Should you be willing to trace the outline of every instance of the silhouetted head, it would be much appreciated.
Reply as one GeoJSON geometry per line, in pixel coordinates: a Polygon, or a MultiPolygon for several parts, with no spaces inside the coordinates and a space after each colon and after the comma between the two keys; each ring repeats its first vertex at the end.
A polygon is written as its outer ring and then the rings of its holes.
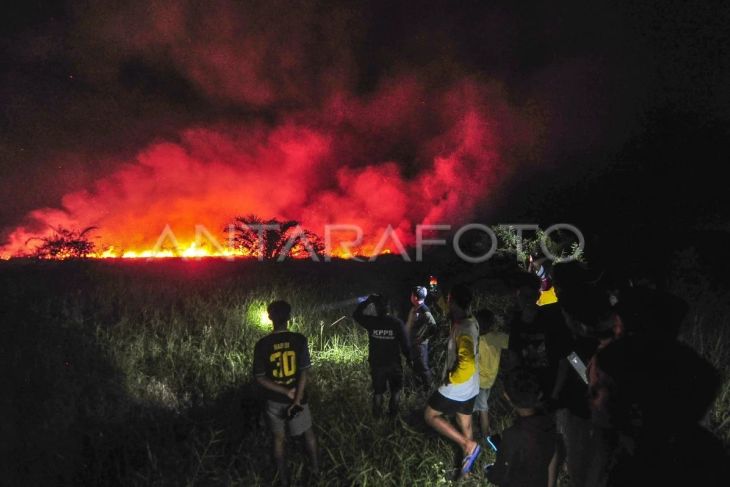
{"type": "Polygon", "coordinates": [[[389,314],[389,301],[387,297],[383,295],[373,295],[372,300],[373,305],[374,305],[377,316],[385,316],[389,314]]]}
{"type": "Polygon", "coordinates": [[[414,286],[411,291],[411,303],[414,305],[421,303],[426,299],[428,293],[426,288],[422,286],[414,286]]]}
{"type": "Polygon", "coordinates": [[[479,332],[481,336],[489,332],[493,327],[496,321],[496,317],[492,311],[486,308],[483,308],[476,312],[475,317],[477,320],[479,327],[479,332]]]}
{"type": "Polygon", "coordinates": [[[580,288],[593,281],[594,277],[586,266],[576,261],[558,263],[553,266],[552,274],[553,284],[559,301],[563,301],[565,295],[576,289],[580,288]]]}
{"type": "Polygon", "coordinates": [[[539,278],[534,274],[521,272],[512,279],[514,289],[515,289],[519,306],[523,308],[528,305],[535,305],[540,296],[541,282],[539,278]]]}
{"type": "Polygon", "coordinates": [[[637,287],[623,290],[616,306],[616,310],[622,321],[628,333],[644,335],[648,338],[659,339],[675,339],[679,332],[680,327],[688,311],[688,306],[684,300],[668,293],[647,288],[637,287]]]}
{"type": "Polygon", "coordinates": [[[448,299],[449,311],[454,315],[466,315],[471,304],[472,300],[472,294],[470,289],[464,284],[458,284],[452,287],[448,295],[448,299]]]}
{"type": "Polygon", "coordinates": [[[567,324],[572,330],[580,335],[600,339],[612,338],[617,334],[617,322],[615,312],[611,305],[609,297],[603,292],[589,283],[571,290],[561,298],[560,303],[567,324]]]}
{"type": "Polygon", "coordinates": [[[270,303],[267,308],[268,315],[273,324],[275,329],[287,328],[286,327],[291,314],[291,307],[288,302],[281,300],[277,300],[270,303]]]}
{"type": "Polygon", "coordinates": [[[533,409],[541,406],[542,396],[541,388],[536,376],[527,370],[518,368],[510,372],[505,379],[505,394],[510,402],[515,408],[528,409],[533,409]]]}

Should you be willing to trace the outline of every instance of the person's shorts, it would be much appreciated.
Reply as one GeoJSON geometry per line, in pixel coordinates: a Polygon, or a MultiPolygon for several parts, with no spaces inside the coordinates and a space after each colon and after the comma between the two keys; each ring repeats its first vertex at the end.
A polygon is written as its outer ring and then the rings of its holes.
{"type": "Polygon", "coordinates": [[[466,401],[455,401],[444,396],[436,390],[430,397],[428,401],[428,406],[435,410],[447,415],[459,414],[466,415],[471,415],[474,409],[474,405],[476,396],[466,401]]]}
{"type": "Polygon", "coordinates": [[[310,410],[307,404],[302,404],[303,410],[292,419],[287,419],[287,410],[291,404],[272,401],[266,401],[266,412],[272,432],[276,434],[284,434],[288,426],[290,436],[297,436],[302,434],[312,427],[312,420],[310,410]]]}
{"type": "Polygon", "coordinates": [[[489,408],[488,405],[488,399],[490,395],[490,388],[480,388],[478,394],[475,399],[473,412],[483,411],[487,412],[489,408]]]}
{"type": "Polygon", "coordinates": [[[392,365],[377,367],[371,367],[371,375],[374,394],[379,395],[385,393],[388,387],[390,388],[390,392],[393,393],[401,390],[403,386],[403,370],[401,364],[394,364],[392,365]]]}

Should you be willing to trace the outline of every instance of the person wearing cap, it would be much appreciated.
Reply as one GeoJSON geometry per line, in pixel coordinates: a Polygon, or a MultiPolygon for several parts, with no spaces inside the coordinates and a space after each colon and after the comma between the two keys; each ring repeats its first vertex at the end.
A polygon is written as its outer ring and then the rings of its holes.
{"type": "Polygon", "coordinates": [[[425,392],[429,392],[432,382],[432,375],[429,363],[429,339],[434,333],[436,329],[436,322],[428,307],[425,302],[428,293],[426,288],[422,286],[415,286],[411,292],[410,299],[412,306],[409,312],[406,324],[410,345],[410,359],[414,373],[419,384],[425,392]]]}

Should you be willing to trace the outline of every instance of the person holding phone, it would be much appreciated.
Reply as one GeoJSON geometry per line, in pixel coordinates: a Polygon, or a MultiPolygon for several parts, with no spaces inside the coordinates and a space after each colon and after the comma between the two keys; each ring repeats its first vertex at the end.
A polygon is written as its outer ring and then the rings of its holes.
{"type": "Polygon", "coordinates": [[[273,331],[259,340],[255,345],[253,366],[253,370],[257,383],[262,386],[266,404],[266,412],[273,435],[273,454],[277,467],[281,485],[289,485],[285,453],[286,428],[292,436],[304,435],[305,447],[310,459],[310,470],[313,475],[318,475],[318,459],[316,438],[312,426],[312,418],[307,402],[306,387],[309,370],[311,366],[307,340],[304,335],[287,330],[287,326],[291,312],[291,306],[285,301],[273,301],[267,308],[269,318],[273,324],[273,331]]]}

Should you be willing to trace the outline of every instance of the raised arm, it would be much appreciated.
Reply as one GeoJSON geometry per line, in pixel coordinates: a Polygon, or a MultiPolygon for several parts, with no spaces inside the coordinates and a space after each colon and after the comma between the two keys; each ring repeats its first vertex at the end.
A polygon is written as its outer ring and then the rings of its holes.
{"type": "Polygon", "coordinates": [[[368,318],[364,313],[365,308],[372,302],[369,296],[367,299],[360,303],[358,305],[354,311],[352,316],[355,321],[360,325],[367,329],[368,328],[366,324],[368,318]]]}

